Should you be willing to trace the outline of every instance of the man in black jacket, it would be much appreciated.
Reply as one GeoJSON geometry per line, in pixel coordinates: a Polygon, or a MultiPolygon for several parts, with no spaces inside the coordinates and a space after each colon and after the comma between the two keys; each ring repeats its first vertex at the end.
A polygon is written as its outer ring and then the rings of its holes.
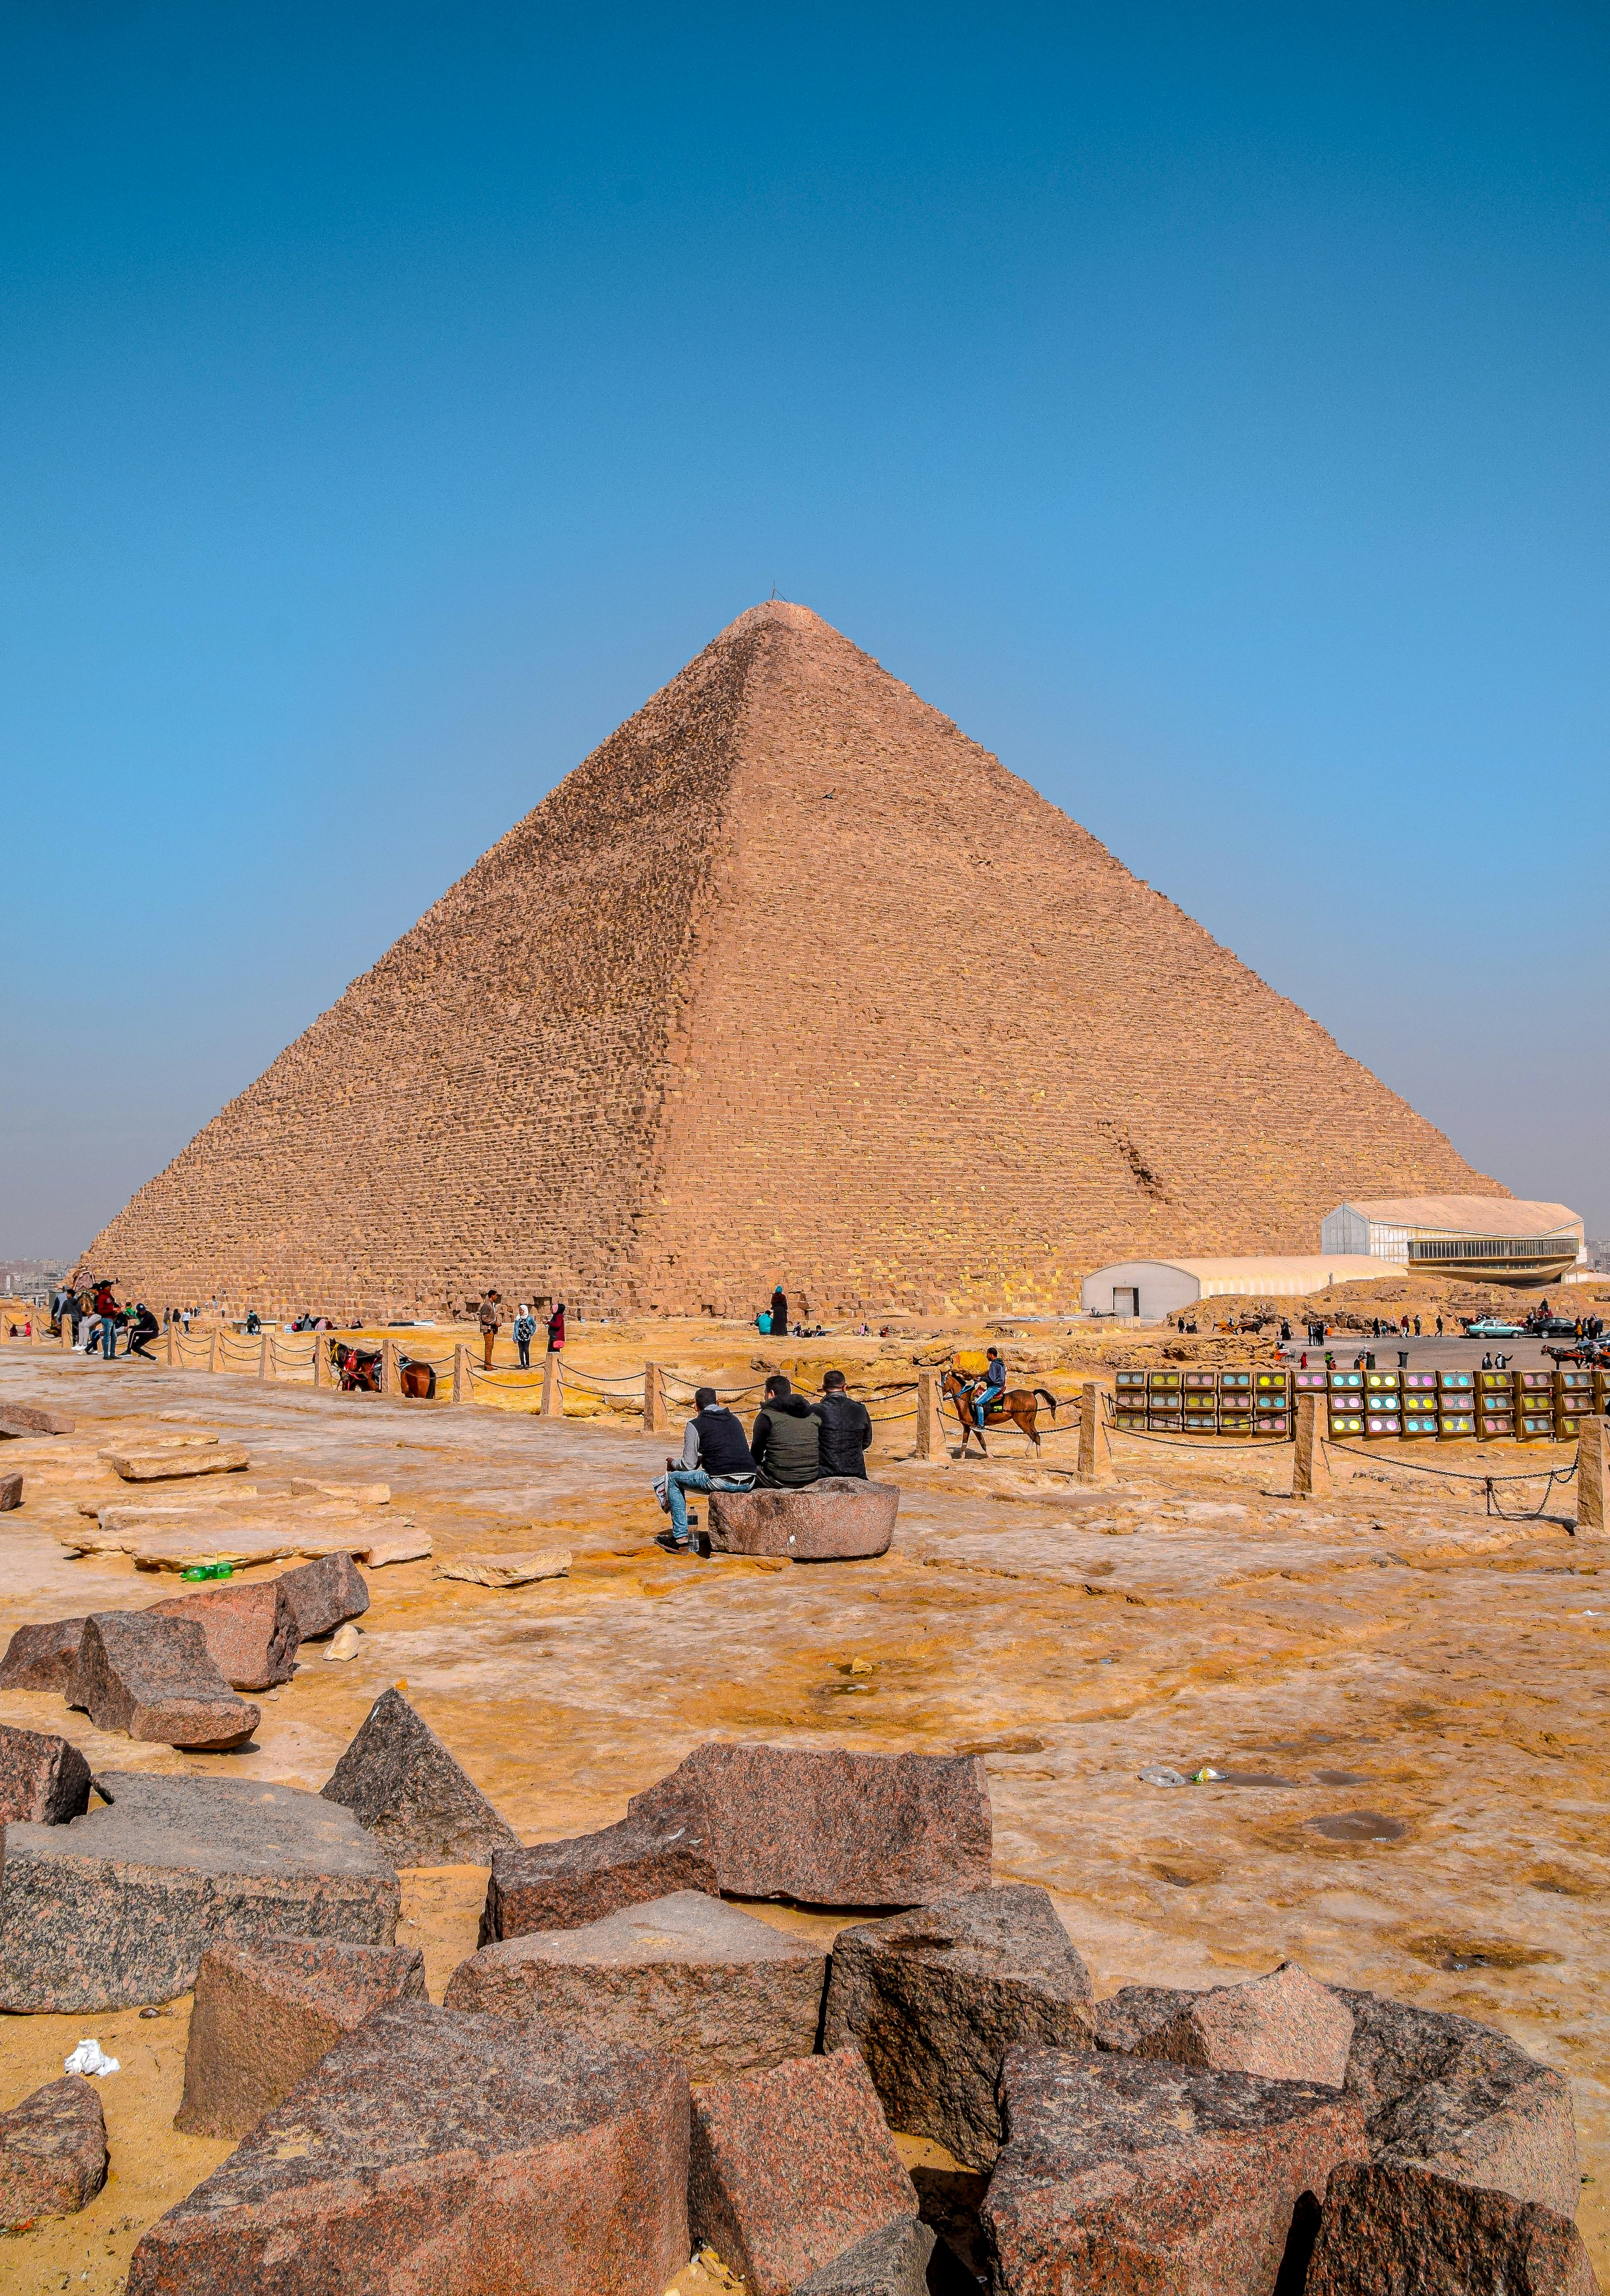
{"type": "Polygon", "coordinates": [[[744,1437],[742,1423],[732,1411],[719,1406],[716,1390],[707,1385],[695,1390],[695,1415],[686,1424],[680,1462],[670,1465],[665,1479],[667,1501],[671,1519],[669,1529],[658,1535],[658,1543],[680,1552],[692,1545],[685,1495],[687,1490],[748,1490],[756,1481],[756,1461],[744,1437]]]}
{"type": "Polygon", "coordinates": [[[750,1447],[764,1485],[775,1488],[802,1488],[820,1479],[823,1471],[820,1462],[821,1424],[803,1398],[793,1392],[789,1378],[777,1373],[765,1382],[765,1405],[755,1420],[750,1447]]]}
{"type": "Polygon", "coordinates": [[[864,1405],[848,1397],[844,1374],[832,1369],[824,1375],[824,1396],[811,1409],[821,1424],[820,1463],[823,1475],[866,1478],[865,1455],[874,1439],[871,1417],[864,1405]]]}

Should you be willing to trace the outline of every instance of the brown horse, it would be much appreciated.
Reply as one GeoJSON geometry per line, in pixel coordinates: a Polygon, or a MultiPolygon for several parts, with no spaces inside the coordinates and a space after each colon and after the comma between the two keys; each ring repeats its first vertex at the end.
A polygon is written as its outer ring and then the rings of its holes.
{"type": "MultiPolygon", "coordinates": [[[[998,1428],[1003,1422],[1012,1422],[1028,1436],[1038,1453],[1041,1440],[1037,1431],[1037,1404],[1042,1400],[1053,1420],[1059,1406],[1058,1399],[1044,1388],[1006,1390],[998,1401],[986,1409],[986,1425],[998,1428]]],[[[987,1456],[987,1444],[973,1420],[971,1399],[973,1382],[952,1365],[942,1380],[942,1393],[952,1404],[963,1423],[962,1456],[965,1456],[968,1440],[978,1439],[982,1456],[987,1456]]]]}
{"type": "MultiPolygon", "coordinates": [[[[381,1350],[361,1350],[332,1341],[332,1359],[342,1391],[382,1392],[382,1354],[381,1350]]],[[[421,1399],[433,1399],[437,1391],[437,1374],[432,1365],[401,1356],[398,1358],[398,1389],[402,1396],[421,1399]]]]}
{"type": "Polygon", "coordinates": [[[420,1399],[433,1399],[437,1390],[437,1376],[435,1367],[427,1362],[412,1360],[405,1356],[398,1358],[400,1392],[405,1396],[420,1399]]]}

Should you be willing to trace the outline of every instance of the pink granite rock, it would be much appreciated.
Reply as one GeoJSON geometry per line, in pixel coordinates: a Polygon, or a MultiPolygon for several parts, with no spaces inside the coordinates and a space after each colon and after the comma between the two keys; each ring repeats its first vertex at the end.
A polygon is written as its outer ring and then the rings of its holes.
{"type": "Polygon", "coordinates": [[[259,1709],[236,1697],[209,1656],[201,1627],[192,1620],[132,1611],[90,1614],[81,1638],[69,1704],[88,1711],[97,1729],[124,1731],[132,1738],[176,1745],[196,1751],[222,1751],[245,1742],[259,1720],[259,1709]]]}
{"type": "Polygon", "coordinates": [[[1014,2048],[1007,2056],[1000,2087],[1006,2135],[980,2214],[991,2256],[991,2285],[1006,2296],[1109,2296],[1109,2292],[1170,2291],[1170,2296],[1273,2296],[1277,2284],[1297,2286],[1331,2170],[1368,2155],[1361,2108],[1332,2088],[1097,2053],[1014,2048]]]}
{"type": "Polygon", "coordinates": [[[105,2182],[108,2156],[103,2107],[91,2079],[71,2074],[36,2090],[12,2111],[0,2115],[0,2232],[22,2233],[39,2218],[62,2216],[80,2210],[105,2182]]]}
{"type": "Polygon", "coordinates": [[[769,2070],[702,2088],[694,2095],[689,2201],[693,2233],[713,2246],[729,2269],[743,2276],[751,2296],[783,2296],[869,2234],[916,2217],[918,2203],[864,2065],[853,2050],[796,2060],[769,2070]]]}
{"type": "Polygon", "coordinates": [[[14,1511],[21,1506],[23,1499],[24,1480],[22,1473],[19,1472],[0,1476],[0,1512],[14,1511]]]}
{"type": "Polygon", "coordinates": [[[151,1604],[141,1615],[190,1619],[201,1627],[210,1659],[226,1681],[237,1691],[264,1689],[286,1682],[294,1676],[300,1631],[296,1613],[281,1580],[235,1583],[206,1588],[151,1604]]]}
{"type": "Polygon", "coordinates": [[[135,2251],[127,2285],[128,2296],[325,2296],[337,2290],[391,2292],[403,2296],[658,2296],[687,2259],[688,2087],[685,2071],[669,2059],[553,2044],[518,2021],[459,2015],[417,2001],[387,2005],[341,2040],[210,2175],[147,2231],[135,2251]]]}
{"type": "Polygon", "coordinates": [[[891,1546],[899,1497],[899,1486],[856,1477],[828,1477],[797,1491],[759,1488],[746,1493],[711,1491],[709,1501],[711,1544],[718,1551],[740,1554],[785,1557],[797,1562],[869,1558],[883,1555],[891,1546]]]}
{"type": "Polygon", "coordinates": [[[342,1552],[319,1557],[284,1572],[275,1582],[291,1603],[302,1641],[328,1636],[345,1620],[363,1615],[370,1606],[368,1590],[349,1554],[342,1552]]]}
{"type": "Polygon", "coordinates": [[[741,1897],[792,1898],[805,1904],[873,1908],[910,1906],[953,1890],[985,1886],[990,1879],[991,1818],[984,1767],[977,1757],[867,1754],[745,1743],[710,1742],[696,1749],[669,1776],[629,1800],[628,1817],[649,1817],[684,1805],[691,1792],[708,1812],[721,1891],[741,1897]]]}
{"type": "Polygon", "coordinates": [[[73,1433],[75,1423],[71,1417],[43,1407],[12,1400],[0,1403],[0,1436],[24,1437],[37,1435],[64,1435],[73,1433]]]}
{"type": "Polygon", "coordinates": [[[688,1889],[716,1896],[719,1889],[707,1812],[698,1796],[580,1837],[495,1850],[479,1940],[482,1946],[536,1931],[563,1930],[587,1924],[628,1906],[688,1889]]]}
{"type": "Polygon", "coordinates": [[[89,1765],[81,1752],[62,1736],[0,1726],[0,1825],[13,1823],[63,1824],[86,1810],[91,1781],[89,1765]]]}
{"type": "Polygon", "coordinates": [[[427,1998],[423,1956],[418,1950],[299,1938],[275,1938],[251,1945],[210,1945],[201,1958],[188,2034],[183,2098],[173,2125],[185,2133],[238,2138],[264,2117],[342,2038],[388,2001],[427,1998]]]}
{"type": "Polygon", "coordinates": [[[1569,2217],[1497,2190],[1472,2187],[1417,2169],[1379,2164],[1338,2166],[1328,2181],[1305,2284],[1305,2296],[1596,2296],[1598,2284],[1581,2238],[1569,2217]]]}
{"type": "Polygon", "coordinates": [[[416,1866],[489,1862],[496,1850],[517,1849],[519,1840],[441,1742],[394,1687],[379,1696],[321,1792],[324,1800],[348,1807],[394,1865],[416,1866]]]}
{"type": "Polygon", "coordinates": [[[1343,2083],[1353,2032],[1352,2013],[1330,1988],[1310,1978],[1294,1964],[1284,1963],[1264,1979],[1200,1990],[1171,2019],[1140,2037],[1133,2054],[1216,2070],[1241,2071],[1264,2079],[1318,2082],[1339,2088],[1343,2083]]]}
{"type": "Polygon", "coordinates": [[[0,1690],[23,1690],[64,1693],[70,1689],[77,1665],[78,1652],[86,1620],[80,1616],[20,1627],[13,1632],[0,1666],[0,1690]]]}

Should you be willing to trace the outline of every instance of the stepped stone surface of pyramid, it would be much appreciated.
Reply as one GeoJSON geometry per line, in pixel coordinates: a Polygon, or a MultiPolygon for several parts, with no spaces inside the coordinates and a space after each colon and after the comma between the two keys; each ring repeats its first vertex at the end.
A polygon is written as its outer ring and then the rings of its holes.
{"type": "Polygon", "coordinates": [[[85,1261],[154,1302],[205,1298],[373,1315],[436,1312],[495,1284],[508,1299],[552,1292],[585,1307],[748,1313],[779,1277],[812,1314],[872,1307],[1070,1306],[1083,1270],[1115,1258],[1313,1250],[1320,1217],[1348,1196],[1507,1192],[1463,1162],[1445,1137],[1100,843],[805,607],[775,600],[743,613],[505,836],[96,1237],[85,1261]]]}

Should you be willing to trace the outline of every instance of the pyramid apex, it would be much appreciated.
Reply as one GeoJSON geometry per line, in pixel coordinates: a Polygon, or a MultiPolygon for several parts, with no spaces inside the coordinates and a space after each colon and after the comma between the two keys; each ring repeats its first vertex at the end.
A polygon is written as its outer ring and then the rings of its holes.
{"type": "Polygon", "coordinates": [[[773,596],[755,604],[738,616],[720,634],[721,639],[742,635],[766,624],[779,624],[804,634],[839,636],[833,627],[805,605],[773,596]]]}

